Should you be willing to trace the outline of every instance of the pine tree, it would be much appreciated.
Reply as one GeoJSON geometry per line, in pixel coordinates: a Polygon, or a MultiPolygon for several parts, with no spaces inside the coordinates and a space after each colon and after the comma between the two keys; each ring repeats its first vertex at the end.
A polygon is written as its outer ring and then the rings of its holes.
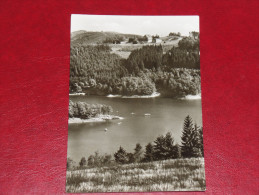
{"type": "Polygon", "coordinates": [[[133,153],[127,153],[128,163],[135,163],[136,161],[135,157],[133,153]]]}
{"type": "Polygon", "coordinates": [[[148,143],[145,148],[144,161],[147,162],[152,162],[154,159],[154,149],[152,143],[148,143]]]}
{"type": "Polygon", "coordinates": [[[118,163],[123,164],[127,163],[128,162],[128,158],[127,153],[125,150],[125,149],[120,146],[119,150],[114,154],[115,161],[118,163]]]}
{"type": "Polygon", "coordinates": [[[137,143],[135,148],[134,151],[134,158],[136,162],[142,161],[141,160],[143,151],[142,150],[142,146],[138,143],[137,143]]]}
{"type": "Polygon", "coordinates": [[[185,118],[184,123],[184,125],[182,137],[182,144],[181,151],[182,157],[186,158],[195,157],[199,157],[203,156],[203,145],[202,138],[200,132],[200,127],[197,126],[197,124],[193,124],[191,117],[189,115],[185,118]]]}
{"type": "Polygon", "coordinates": [[[182,157],[187,158],[193,157],[195,152],[194,153],[193,142],[192,140],[194,136],[193,123],[191,117],[189,115],[185,118],[184,123],[184,125],[181,139],[182,141],[181,151],[182,157]]]}
{"type": "Polygon", "coordinates": [[[100,156],[98,151],[96,151],[94,155],[94,165],[96,166],[100,166],[102,163],[102,157],[100,156]]]}
{"type": "Polygon", "coordinates": [[[203,158],[204,156],[204,150],[203,137],[203,128],[201,127],[199,131],[200,133],[199,132],[199,136],[201,143],[201,148],[200,146],[202,153],[203,158]]]}
{"type": "Polygon", "coordinates": [[[174,146],[174,150],[173,148],[175,155],[176,153],[175,158],[181,158],[181,148],[179,144],[177,144],[174,146]]]}
{"type": "Polygon", "coordinates": [[[86,165],[87,163],[86,159],[84,158],[86,157],[82,157],[79,163],[80,167],[82,167],[86,165]]]}
{"type": "Polygon", "coordinates": [[[106,153],[103,157],[102,162],[103,165],[110,165],[112,161],[112,156],[107,154],[106,153]]]}
{"type": "Polygon", "coordinates": [[[194,158],[195,157],[202,157],[203,155],[203,141],[201,137],[200,136],[200,126],[199,128],[195,122],[193,130],[193,137],[192,142],[194,155],[193,153],[194,158]]]}
{"type": "Polygon", "coordinates": [[[200,156],[204,157],[204,153],[203,140],[203,128],[202,127],[198,127],[197,129],[198,139],[198,146],[200,154],[200,156]]]}
{"type": "Polygon", "coordinates": [[[68,170],[72,168],[73,168],[75,162],[70,158],[67,158],[67,168],[68,170]]]}
{"type": "Polygon", "coordinates": [[[157,139],[153,142],[155,143],[154,148],[154,159],[157,160],[165,160],[167,155],[167,153],[165,145],[165,137],[161,135],[162,136],[157,137],[157,139]]]}
{"type": "Polygon", "coordinates": [[[165,136],[165,145],[166,159],[171,159],[176,157],[176,153],[175,153],[176,151],[174,149],[174,140],[170,132],[168,132],[165,136]]]}
{"type": "Polygon", "coordinates": [[[88,160],[88,166],[94,166],[94,157],[95,156],[91,155],[89,156],[87,162],[88,160]]]}

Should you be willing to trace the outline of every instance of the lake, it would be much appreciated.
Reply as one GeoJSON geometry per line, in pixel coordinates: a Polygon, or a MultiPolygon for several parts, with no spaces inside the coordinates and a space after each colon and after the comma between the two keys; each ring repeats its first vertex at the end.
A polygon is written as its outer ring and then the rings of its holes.
{"type": "Polygon", "coordinates": [[[96,103],[104,104],[112,106],[113,110],[113,114],[123,117],[123,120],[114,120],[106,122],[97,122],[81,124],[69,124],[68,135],[68,156],[78,163],[82,157],[88,158],[92,154],[97,151],[101,154],[107,153],[113,155],[119,148],[121,146],[128,152],[133,152],[136,143],[140,143],[143,148],[150,142],[152,142],[160,135],[164,135],[168,132],[171,132],[174,138],[176,143],[180,144],[184,118],[188,115],[192,116],[193,121],[202,126],[201,100],[178,100],[170,98],[111,98],[100,96],[70,96],[70,100],[74,101],[83,101],[91,104],[96,103]],[[151,114],[150,116],[144,116],[145,112],[151,114]],[[103,131],[106,127],[109,131],[103,131]]]}

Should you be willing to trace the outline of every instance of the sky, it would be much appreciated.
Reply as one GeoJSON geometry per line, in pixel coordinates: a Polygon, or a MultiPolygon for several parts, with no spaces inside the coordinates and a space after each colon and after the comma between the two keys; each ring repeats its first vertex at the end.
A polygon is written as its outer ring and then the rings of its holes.
{"type": "Polygon", "coordinates": [[[160,36],[165,36],[172,32],[179,32],[183,35],[188,36],[190,31],[195,31],[199,32],[199,16],[123,16],[119,15],[115,16],[107,15],[89,15],[71,14],[71,32],[80,30],[91,31],[110,31],[114,32],[123,33],[145,35],[145,34],[152,35],[158,34],[160,36]]]}

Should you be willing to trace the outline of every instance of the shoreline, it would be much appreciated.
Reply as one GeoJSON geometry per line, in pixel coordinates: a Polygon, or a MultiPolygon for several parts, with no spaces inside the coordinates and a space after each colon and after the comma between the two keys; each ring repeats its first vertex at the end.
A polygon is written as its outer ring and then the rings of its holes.
{"type": "Polygon", "coordinates": [[[183,100],[200,100],[201,98],[201,94],[196,94],[198,95],[188,95],[182,98],[179,99],[183,100]]]}
{"type": "Polygon", "coordinates": [[[81,95],[85,95],[85,93],[74,93],[70,94],[69,92],[69,96],[74,96],[81,95]]]}
{"type": "Polygon", "coordinates": [[[105,97],[112,98],[152,98],[159,97],[161,94],[157,92],[155,92],[150,95],[136,95],[128,96],[118,95],[114,95],[110,94],[105,97]]]}
{"type": "MultiPolygon", "coordinates": [[[[117,95],[110,94],[103,97],[114,98],[130,98],[128,99],[133,98],[131,99],[136,98],[154,98],[159,97],[162,95],[158,92],[155,92],[150,95],[134,95],[130,96],[120,95],[117,94],[117,95]]],[[[185,97],[177,98],[175,99],[186,100],[200,100],[201,98],[201,94],[196,94],[198,95],[186,95],[185,97]]],[[[69,94],[69,96],[84,96],[87,94],[85,93],[72,93],[74,94],[69,94]]]]}
{"type": "Polygon", "coordinates": [[[83,119],[74,117],[75,118],[69,118],[68,123],[71,124],[89,123],[94,122],[104,122],[108,120],[120,120],[124,119],[123,117],[112,115],[100,115],[100,116],[92,118],[87,119],[83,119]]]}

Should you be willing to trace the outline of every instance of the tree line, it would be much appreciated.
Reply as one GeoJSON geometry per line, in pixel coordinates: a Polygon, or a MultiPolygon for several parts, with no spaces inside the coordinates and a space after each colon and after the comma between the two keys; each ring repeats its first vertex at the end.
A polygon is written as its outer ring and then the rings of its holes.
{"type": "Polygon", "coordinates": [[[170,71],[164,71],[158,70],[160,71],[145,70],[145,76],[149,78],[153,82],[154,82],[157,89],[164,97],[184,97],[187,95],[195,95],[201,93],[201,89],[200,85],[201,81],[200,74],[200,70],[195,69],[177,68],[171,68],[170,71]]]}
{"type": "Polygon", "coordinates": [[[170,31],[169,36],[179,36],[180,38],[181,34],[180,32],[176,33],[175,32],[171,32],[170,31]]]}
{"type": "MultiPolygon", "coordinates": [[[[165,70],[170,70],[170,68],[179,68],[196,69],[200,69],[200,58],[198,50],[193,51],[189,51],[185,49],[180,49],[180,47],[178,48],[174,47],[166,53],[163,57],[163,64],[165,64],[165,70]]],[[[180,43],[182,40],[178,42],[180,43]]]]}
{"type": "MultiPolygon", "coordinates": [[[[79,163],[79,167],[83,167],[87,166],[91,167],[106,166],[120,164],[125,164],[136,163],[157,161],[170,159],[185,158],[189,158],[204,157],[203,138],[203,132],[202,127],[197,126],[197,124],[193,122],[192,118],[188,115],[184,120],[184,124],[182,129],[181,144],[180,145],[175,143],[172,135],[169,131],[166,135],[161,135],[156,138],[154,142],[147,144],[143,150],[142,146],[138,143],[137,143],[132,154],[128,152],[121,146],[119,148],[113,155],[114,159],[113,161],[112,155],[107,154],[101,155],[96,151],[94,155],[90,155],[87,160],[84,156],[79,163]]],[[[71,169],[73,165],[73,159],[68,158],[67,164],[67,168],[71,169]]]]}
{"type": "Polygon", "coordinates": [[[200,71],[195,69],[171,68],[170,71],[165,71],[159,70],[157,71],[145,69],[145,70],[140,72],[137,76],[122,77],[121,79],[116,79],[114,78],[103,84],[101,83],[97,83],[95,79],[89,79],[82,77],[75,81],[71,79],[70,82],[74,82],[73,86],[74,92],[84,92],[96,94],[96,91],[102,92],[99,95],[115,94],[122,95],[149,95],[157,91],[159,91],[163,96],[170,97],[183,97],[187,95],[195,95],[201,93],[200,81],[200,71]]]}
{"type": "Polygon", "coordinates": [[[129,73],[137,75],[139,72],[144,70],[145,69],[153,69],[158,70],[161,66],[162,65],[163,49],[161,45],[155,46],[157,45],[148,45],[146,46],[141,47],[143,48],[137,49],[132,51],[125,63],[125,67],[128,69],[129,73]]]}
{"type": "Polygon", "coordinates": [[[200,43],[199,32],[197,35],[197,32],[195,32],[193,33],[195,34],[191,33],[192,36],[188,37],[184,37],[183,39],[178,42],[178,45],[179,49],[183,50],[192,51],[198,51],[199,53],[200,49],[200,43]]]}
{"type": "Polygon", "coordinates": [[[147,69],[170,71],[170,68],[179,68],[196,69],[200,69],[199,41],[195,39],[187,37],[189,38],[184,38],[178,42],[179,47],[174,47],[168,51],[163,55],[163,49],[162,45],[153,45],[143,46],[142,48],[134,50],[132,52],[126,61],[126,67],[130,73],[137,74],[142,70],[147,69]]]}
{"type": "Polygon", "coordinates": [[[101,114],[105,115],[109,115],[113,110],[111,106],[109,106],[102,104],[90,104],[83,102],[72,102],[70,99],[69,104],[69,116],[70,118],[75,117],[83,119],[88,119],[94,117],[95,117],[101,114]]]}

